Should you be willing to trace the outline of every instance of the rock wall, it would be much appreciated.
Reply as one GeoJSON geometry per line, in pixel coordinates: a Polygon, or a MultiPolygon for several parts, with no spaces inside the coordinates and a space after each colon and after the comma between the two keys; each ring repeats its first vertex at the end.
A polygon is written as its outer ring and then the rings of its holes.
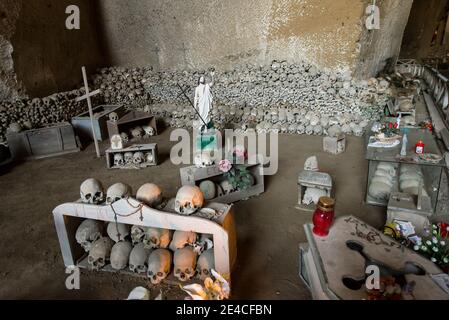
{"type": "Polygon", "coordinates": [[[15,26],[10,35],[10,41],[14,50],[12,55],[14,62],[14,69],[18,79],[22,82],[28,94],[33,97],[41,97],[57,92],[75,89],[81,81],[81,66],[85,65],[92,74],[97,67],[109,65],[107,51],[101,36],[102,31],[97,27],[97,20],[102,16],[98,12],[97,1],[81,0],[52,0],[8,1],[20,4],[20,12],[16,16],[15,26]],[[68,5],[77,5],[80,9],[80,30],[67,30],[65,23],[68,16],[65,12],[68,5]]]}
{"type": "Polygon", "coordinates": [[[159,69],[203,69],[213,66],[218,69],[229,70],[248,63],[256,66],[269,64],[273,59],[286,60],[294,63],[305,61],[321,69],[327,68],[337,71],[354,69],[357,53],[357,45],[361,32],[361,17],[364,11],[364,0],[228,0],[174,0],[170,1],[158,0],[147,1],[135,0],[100,0],[105,34],[111,51],[112,65],[129,67],[154,66],[159,69]]]}
{"type": "Polygon", "coordinates": [[[446,37],[444,45],[440,42],[443,40],[442,36],[446,27],[447,9],[449,1],[445,0],[415,0],[411,11],[409,21],[405,30],[401,55],[402,58],[409,58],[418,59],[427,58],[439,53],[442,58],[446,58],[447,52],[449,48],[449,39],[448,34],[449,30],[446,30],[446,37]],[[432,48],[431,44],[436,30],[441,23],[443,24],[439,30],[439,40],[432,48]],[[441,48],[443,52],[438,52],[441,48]]]}
{"type": "MultiPolygon", "coordinates": [[[[401,49],[403,35],[409,18],[413,0],[380,0],[382,1],[375,1],[380,10],[380,29],[376,30],[369,30],[363,27],[362,35],[360,41],[360,54],[359,54],[354,75],[358,78],[364,78],[367,76],[374,76],[383,71],[392,72],[400,53],[401,49]]],[[[365,1],[365,8],[373,1],[365,1]]]]}
{"type": "Polygon", "coordinates": [[[16,21],[19,15],[21,7],[21,1],[13,0],[2,0],[0,3],[0,101],[17,99],[24,96],[21,84],[17,80],[16,74],[14,70],[13,52],[14,50],[11,42],[11,38],[15,30],[16,21]]]}

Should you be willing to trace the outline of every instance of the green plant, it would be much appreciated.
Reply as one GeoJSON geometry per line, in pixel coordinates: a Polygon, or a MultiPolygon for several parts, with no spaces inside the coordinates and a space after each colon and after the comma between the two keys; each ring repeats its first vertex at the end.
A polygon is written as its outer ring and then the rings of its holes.
{"type": "Polygon", "coordinates": [[[241,190],[245,190],[252,186],[254,179],[249,171],[246,166],[242,165],[233,165],[231,169],[228,172],[224,173],[225,178],[231,183],[234,189],[241,190]]]}

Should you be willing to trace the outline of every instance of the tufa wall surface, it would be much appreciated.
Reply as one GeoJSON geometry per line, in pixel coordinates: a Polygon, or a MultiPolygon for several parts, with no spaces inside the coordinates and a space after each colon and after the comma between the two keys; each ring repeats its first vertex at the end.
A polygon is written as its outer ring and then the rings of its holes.
{"type": "Polygon", "coordinates": [[[267,66],[274,60],[296,63],[306,62],[324,71],[349,71],[357,77],[366,79],[376,75],[383,67],[388,58],[396,58],[412,0],[378,0],[381,10],[382,28],[368,34],[364,26],[366,6],[372,1],[364,0],[212,0],[95,0],[43,0],[23,1],[3,0],[0,4],[0,53],[2,57],[0,79],[0,98],[5,99],[20,96],[20,82],[31,97],[48,95],[55,92],[73,89],[81,83],[80,67],[86,64],[91,75],[97,67],[109,66],[138,67],[152,66],[157,70],[203,70],[213,67],[223,71],[235,69],[245,65],[267,66]],[[65,8],[70,4],[79,5],[81,12],[81,30],[66,30],[65,25],[65,8]]]}
{"type": "Polygon", "coordinates": [[[156,0],[149,1],[133,0],[124,1],[116,0],[101,0],[104,29],[109,31],[105,35],[109,44],[113,64],[123,66],[139,66],[152,65],[161,69],[204,69],[213,66],[220,69],[230,69],[242,64],[265,65],[274,60],[287,60],[292,63],[306,61],[321,69],[326,68],[337,70],[354,70],[357,54],[357,45],[362,29],[361,17],[364,11],[364,2],[359,0],[227,0],[176,0],[172,1],[156,0]]]}

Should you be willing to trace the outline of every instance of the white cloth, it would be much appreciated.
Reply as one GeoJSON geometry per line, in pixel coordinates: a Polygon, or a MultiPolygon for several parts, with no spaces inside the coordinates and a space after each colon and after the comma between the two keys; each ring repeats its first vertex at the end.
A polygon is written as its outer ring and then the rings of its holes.
{"type": "MultiPolygon", "coordinates": [[[[212,105],[213,97],[211,92],[211,88],[210,84],[199,84],[195,91],[194,105],[201,117],[206,123],[207,125],[210,121],[210,112],[212,105]]],[[[202,122],[201,125],[205,125],[202,122]]]]}

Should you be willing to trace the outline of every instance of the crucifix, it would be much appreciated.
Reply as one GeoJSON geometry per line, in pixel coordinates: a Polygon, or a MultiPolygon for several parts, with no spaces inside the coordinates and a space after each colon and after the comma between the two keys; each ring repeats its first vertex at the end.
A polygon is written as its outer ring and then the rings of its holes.
{"type": "Polygon", "coordinates": [[[92,108],[91,97],[101,92],[99,89],[92,92],[89,92],[88,82],[85,68],[83,65],[82,69],[82,73],[84,82],[85,90],[86,94],[82,96],[75,99],[76,103],[83,100],[87,100],[91,125],[92,134],[95,146],[96,153],[98,158],[100,157],[100,152],[98,142],[95,133],[95,131],[93,119],[93,112],[92,108]]]}

